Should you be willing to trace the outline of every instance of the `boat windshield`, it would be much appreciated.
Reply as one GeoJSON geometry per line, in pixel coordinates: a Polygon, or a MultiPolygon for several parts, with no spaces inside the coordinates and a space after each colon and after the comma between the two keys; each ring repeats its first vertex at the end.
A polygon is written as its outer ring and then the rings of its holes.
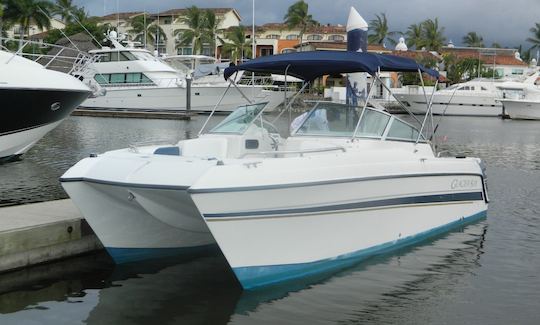
{"type": "Polygon", "coordinates": [[[262,112],[267,103],[266,102],[260,103],[242,106],[239,107],[229,115],[220,123],[209,132],[211,133],[224,133],[239,134],[243,134],[251,124],[262,112]]]}
{"type": "MultiPolygon", "coordinates": [[[[348,137],[352,137],[361,114],[362,110],[354,107],[337,103],[325,102],[318,102],[312,110],[301,115],[293,121],[292,126],[294,135],[311,136],[348,137]]],[[[411,125],[384,112],[371,108],[367,108],[362,117],[362,120],[356,133],[356,137],[376,138],[380,138],[396,140],[415,141],[418,137],[418,131],[411,125]]]]}

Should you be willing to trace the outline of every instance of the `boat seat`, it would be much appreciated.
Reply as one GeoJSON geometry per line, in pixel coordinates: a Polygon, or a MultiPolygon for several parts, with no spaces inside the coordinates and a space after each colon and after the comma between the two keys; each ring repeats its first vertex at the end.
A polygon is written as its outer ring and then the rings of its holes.
{"type": "Polygon", "coordinates": [[[161,147],[155,150],[154,153],[154,154],[159,155],[164,155],[179,156],[181,155],[181,151],[179,147],[177,146],[172,146],[168,147],[161,147]]]}
{"type": "Polygon", "coordinates": [[[186,140],[183,144],[182,149],[182,155],[186,157],[195,157],[209,159],[221,159],[226,158],[227,154],[227,140],[222,138],[199,138],[197,139],[186,140]]]}

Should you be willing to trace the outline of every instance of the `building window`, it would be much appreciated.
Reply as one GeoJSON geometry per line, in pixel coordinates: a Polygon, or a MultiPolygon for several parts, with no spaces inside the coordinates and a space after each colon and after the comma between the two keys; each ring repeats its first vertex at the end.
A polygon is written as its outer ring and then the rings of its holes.
{"type": "Polygon", "coordinates": [[[284,49],[280,52],[284,54],[287,53],[291,53],[296,52],[296,50],[291,48],[286,48],[284,49]]]}
{"type": "Polygon", "coordinates": [[[523,75],[524,71],[523,69],[512,69],[512,75],[523,75]]]}
{"type": "Polygon", "coordinates": [[[202,51],[202,55],[209,56],[213,55],[212,54],[212,49],[209,47],[203,47],[202,51]]]}
{"type": "Polygon", "coordinates": [[[266,39],[279,39],[280,37],[279,35],[275,34],[268,34],[270,35],[266,35],[266,39]]]}
{"type": "Polygon", "coordinates": [[[260,51],[260,55],[262,56],[266,56],[273,55],[273,49],[271,48],[262,48],[260,51]]]}
{"type": "Polygon", "coordinates": [[[289,40],[294,40],[298,39],[298,35],[296,34],[290,34],[286,36],[286,39],[289,40]]]}
{"type": "Polygon", "coordinates": [[[169,16],[168,18],[164,18],[163,24],[168,25],[172,23],[172,20],[169,16]]]}
{"type": "Polygon", "coordinates": [[[329,37],[328,35],[328,40],[333,41],[344,41],[344,36],[340,35],[330,35],[329,37]]]}
{"type": "Polygon", "coordinates": [[[308,35],[307,38],[308,41],[318,41],[323,39],[323,37],[322,36],[317,34],[312,34],[314,35],[308,35]]]}
{"type": "Polygon", "coordinates": [[[177,54],[180,55],[192,55],[193,53],[192,48],[188,47],[182,47],[177,49],[177,54]]]}

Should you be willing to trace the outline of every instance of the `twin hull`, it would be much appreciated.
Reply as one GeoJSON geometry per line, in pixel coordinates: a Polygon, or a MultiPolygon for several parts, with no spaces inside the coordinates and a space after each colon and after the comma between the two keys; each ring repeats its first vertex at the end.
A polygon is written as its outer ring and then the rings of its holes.
{"type": "MultiPolygon", "coordinates": [[[[402,165],[396,169],[395,164],[382,164],[362,167],[352,164],[338,168],[334,165],[307,168],[307,172],[298,169],[296,174],[312,181],[301,182],[295,175],[281,181],[275,177],[275,161],[289,159],[276,159],[272,162],[258,161],[253,165],[225,161],[225,165],[218,165],[216,161],[204,161],[205,168],[197,167],[197,159],[171,156],[161,158],[161,166],[153,166],[150,157],[138,157],[146,162],[133,169],[129,168],[124,181],[104,181],[92,177],[91,159],[101,160],[100,165],[107,164],[107,155],[96,158],[87,158],[74,167],[62,177],[64,187],[115,260],[120,263],[176,253],[208,246],[217,242],[243,287],[249,289],[338,268],[368,256],[418,241],[464,222],[485,216],[487,205],[482,172],[475,159],[449,159],[447,167],[459,168],[442,168],[440,163],[419,160],[402,165]],[[168,163],[172,172],[162,183],[179,182],[180,175],[191,175],[181,186],[143,184],[145,170],[161,169],[168,163]],[[217,186],[216,179],[226,179],[227,187],[217,186]],[[342,174],[350,172],[347,178],[336,177],[336,169],[342,174]],[[454,170],[451,174],[443,170],[454,170]]],[[[310,157],[298,159],[296,167],[310,165],[310,157]]],[[[347,161],[345,156],[336,161],[347,161]]]]}

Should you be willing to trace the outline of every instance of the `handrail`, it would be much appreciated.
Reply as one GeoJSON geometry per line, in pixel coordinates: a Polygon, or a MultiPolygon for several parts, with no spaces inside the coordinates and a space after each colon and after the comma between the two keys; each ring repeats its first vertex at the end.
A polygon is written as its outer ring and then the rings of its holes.
{"type": "Polygon", "coordinates": [[[346,148],[341,146],[337,146],[335,147],[319,148],[309,149],[290,151],[271,151],[255,152],[251,153],[251,152],[246,153],[239,158],[244,158],[245,156],[252,155],[261,155],[266,156],[277,155],[281,155],[298,154],[302,157],[304,153],[313,153],[322,152],[339,151],[346,152],[346,148]]]}

